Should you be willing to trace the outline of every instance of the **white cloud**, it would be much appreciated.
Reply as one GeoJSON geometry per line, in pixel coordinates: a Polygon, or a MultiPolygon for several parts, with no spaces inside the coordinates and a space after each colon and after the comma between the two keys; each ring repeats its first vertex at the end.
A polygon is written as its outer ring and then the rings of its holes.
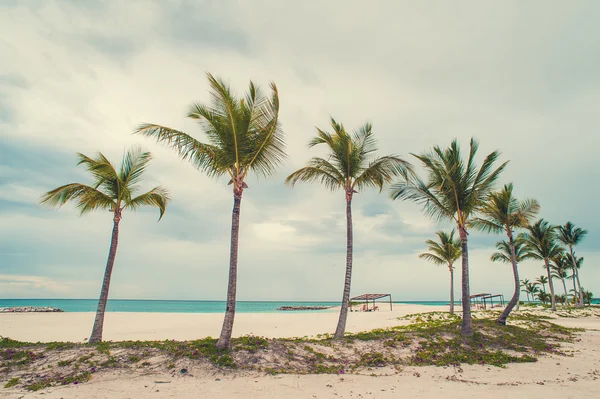
{"type": "MultiPolygon", "coordinates": [[[[518,195],[539,198],[545,217],[556,223],[570,220],[591,230],[580,251],[587,259],[582,275],[592,291],[600,292],[594,266],[599,258],[596,200],[600,192],[594,183],[599,135],[595,134],[600,83],[596,73],[600,63],[594,41],[599,7],[593,2],[548,5],[544,2],[483,4],[476,2],[443,3],[384,2],[364,8],[364,2],[285,3],[274,1],[248,4],[210,3],[197,14],[194,2],[106,2],[96,5],[63,2],[19,3],[0,12],[0,35],[11,39],[0,43],[0,52],[11,61],[0,64],[0,137],[11,158],[0,147],[0,237],[4,256],[0,272],[42,277],[46,293],[55,283],[56,296],[82,294],[74,275],[92,283],[90,298],[97,294],[108,249],[111,221],[105,212],[79,218],[72,206],[53,212],[34,205],[42,192],[87,175],[75,167],[75,152],[91,153],[100,150],[117,163],[124,149],[138,142],[155,155],[147,174],[149,187],[161,183],[171,191],[173,202],[160,224],[155,209],[124,216],[111,295],[117,297],[221,299],[225,297],[232,198],[226,179],[211,180],[178,159],[172,151],[131,133],[140,122],[154,122],[182,129],[202,138],[199,126],[183,117],[191,101],[209,101],[205,70],[224,77],[240,94],[251,78],[265,88],[272,79],[279,86],[289,159],[273,179],[251,179],[242,204],[239,297],[243,299],[339,299],[345,259],[345,221],[343,195],[314,186],[283,187],[284,177],[321,150],[306,148],[315,126],[326,127],[331,115],[352,129],[367,120],[373,121],[382,153],[420,153],[435,144],[444,145],[457,136],[465,147],[472,134],[480,139],[482,155],[499,147],[510,162],[502,181],[514,181],[518,195]]],[[[399,299],[445,299],[448,273],[416,258],[424,240],[440,228],[413,204],[390,202],[386,192],[357,194],[353,203],[356,258],[353,291],[389,290],[399,299]]],[[[511,275],[502,265],[491,265],[483,248],[471,251],[473,290],[510,292],[511,275]]],[[[22,285],[3,294],[22,296],[22,285]]]]}

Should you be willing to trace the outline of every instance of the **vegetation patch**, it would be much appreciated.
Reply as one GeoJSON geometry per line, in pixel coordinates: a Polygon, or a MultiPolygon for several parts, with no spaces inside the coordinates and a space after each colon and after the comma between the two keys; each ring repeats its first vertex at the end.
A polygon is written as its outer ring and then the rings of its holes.
{"type": "Polygon", "coordinates": [[[0,339],[0,381],[5,381],[4,387],[19,387],[33,391],[59,385],[78,384],[89,380],[95,373],[110,369],[119,368],[133,371],[141,369],[185,375],[190,367],[209,369],[224,373],[237,369],[260,371],[269,374],[329,374],[362,373],[376,374],[374,370],[401,370],[403,366],[459,366],[463,364],[477,364],[501,367],[508,363],[535,362],[541,356],[549,354],[561,356],[566,355],[561,348],[562,342],[571,342],[579,330],[562,327],[551,322],[551,317],[523,311],[513,313],[506,327],[494,322],[498,312],[478,312],[473,321],[474,335],[466,338],[460,335],[461,323],[459,316],[441,312],[409,315],[401,318],[402,324],[395,327],[345,335],[344,340],[333,340],[329,334],[321,338],[268,339],[263,337],[247,336],[233,339],[230,350],[216,348],[216,339],[211,338],[189,341],[140,341],[104,342],[97,344],[30,344],[5,338],[0,339]]]}

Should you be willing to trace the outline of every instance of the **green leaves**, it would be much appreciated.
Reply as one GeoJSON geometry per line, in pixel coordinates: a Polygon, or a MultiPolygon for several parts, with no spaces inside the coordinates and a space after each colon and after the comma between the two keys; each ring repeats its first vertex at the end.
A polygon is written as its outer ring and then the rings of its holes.
{"type": "Polygon", "coordinates": [[[477,211],[480,216],[475,218],[470,221],[470,226],[489,233],[499,233],[505,231],[512,233],[515,228],[522,228],[527,226],[529,222],[539,211],[540,207],[538,203],[535,199],[527,199],[523,201],[517,200],[513,195],[513,183],[505,185],[502,190],[491,192],[486,200],[478,207],[477,211]]]}
{"type": "Polygon", "coordinates": [[[455,230],[452,230],[449,234],[443,231],[435,232],[438,238],[437,242],[433,240],[427,240],[426,243],[430,252],[420,254],[419,258],[432,262],[439,265],[451,265],[462,256],[462,250],[460,238],[454,238],[455,230]]]}
{"type": "Polygon", "coordinates": [[[79,152],[79,165],[84,165],[92,175],[94,180],[93,186],[76,183],[67,184],[45,193],[39,201],[43,204],[58,208],[70,201],[74,201],[82,214],[99,209],[105,209],[113,212],[118,209],[130,208],[135,210],[143,205],[155,206],[159,208],[161,218],[166,210],[166,206],[170,199],[166,190],[160,186],[153,189],[132,199],[133,194],[137,191],[137,185],[141,182],[142,177],[151,158],[151,154],[143,151],[139,148],[133,148],[124,154],[122,164],[118,174],[113,166],[103,154],[99,153],[94,157],[89,157],[79,152]]]}
{"type": "Polygon", "coordinates": [[[232,93],[230,87],[221,79],[207,73],[212,101],[208,104],[193,103],[186,116],[199,122],[209,142],[204,143],[181,131],[154,124],[141,124],[135,132],[155,139],[176,150],[181,158],[189,161],[201,171],[212,177],[217,177],[227,174],[233,180],[235,188],[242,189],[244,179],[250,171],[266,176],[272,175],[278,165],[284,161],[286,156],[282,130],[278,119],[279,109],[279,99],[276,84],[270,83],[271,95],[266,97],[254,83],[250,82],[248,91],[244,97],[238,98],[232,93]]]}
{"type": "Polygon", "coordinates": [[[566,222],[564,226],[558,226],[558,233],[557,237],[560,242],[567,246],[571,247],[579,244],[587,234],[587,230],[577,227],[570,221],[566,222]]]}
{"type": "Polygon", "coordinates": [[[527,227],[526,232],[522,235],[525,245],[526,253],[525,258],[528,258],[538,260],[545,260],[553,258],[561,254],[564,250],[557,244],[556,230],[556,226],[552,226],[542,218],[534,224],[527,227]]]}
{"type": "Polygon", "coordinates": [[[376,141],[373,135],[371,123],[367,123],[351,134],[347,133],[343,125],[332,118],[330,122],[333,134],[317,128],[317,135],[309,143],[309,147],[325,144],[328,150],[327,159],[315,157],[309,161],[309,165],[293,173],[286,179],[286,183],[294,185],[299,181],[306,182],[320,182],[331,190],[344,189],[350,192],[369,187],[374,187],[380,190],[396,176],[411,170],[412,166],[400,157],[392,155],[371,159],[372,153],[376,151],[376,141]]]}
{"type": "Polygon", "coordinates": [[[492,189],[495,182],[507,164],[507,161],[494,169],[494,165],[499,156],[499,152],[495,151],[486,156],[479,170],[474,162],[478,147],[478,143],[471,138],[469,156],[465,165],[463,161],[458,143],[455,139],[446,150],[436,146],[430,152],[419,155],[413,154],[421,163],[427,174],[427,181],[412,173],[403,174],[401,180],[392,186],[392,198],[412,201],[422,205],[425,214],[438,220],[454,220],[460,226],[465,226],[470,217],[485,200],[492,189]]]}

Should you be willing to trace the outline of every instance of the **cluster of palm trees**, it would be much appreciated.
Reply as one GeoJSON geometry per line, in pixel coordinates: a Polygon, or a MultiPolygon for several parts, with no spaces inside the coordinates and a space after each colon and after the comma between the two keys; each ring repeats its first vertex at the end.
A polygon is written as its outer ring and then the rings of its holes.
{"type": "MultiPolygon", "coordinates": [[[[574,262],[572,260],[570,252],[563,251],[550,260],[551,279],[562,282],[563,294],[554,294],[555,302],[559,304],[572,304],[576,306],[582,306],[582,303],[587,304],[591,304],[593,297],[593,293],[584,289],[579,282],[578,271],[583,266],[584,257],[577,257],[573,252],[574,262]],[[573,288],[568,290],[566,281],[572,281],[573,288]]],[[[521,280],[521,286],[522,290],[527,296],[527,301],[533,301],[537,300],[545,304],[551,301],[551,296],[546,290],[546,285],[549,281],[548,277],[543,275],[532,281],[525,279],[521,280]]],[[[577,231],[577,242],[586,234],[584,230],[573,228],[573,231],[577,231]]],[[[561,227],[568,231],[572,226],[567,225],[561,227]]]]}
{"type": "MultiPolygon", "coordinates": [[[[584,289],[580,284],[578,271],[583,263],[583,257],[576,257],[573,247],[581,242],[587,231],[574,226],[570,221],[563,226],[550,226],[543,218],[532,224],[524,224],[539,211],[539,206],[535,200],[528,200],[520,203],[513,198],[513,211],[508,211],[506,205],[512,196],[512,185],[505,185],[502,191],[490,193],[488,200],[482,204],[478,212],[487,218],[477,217],[471,222],[472,226],[488,231],[500,230],[499,224],[495,227],[491,224],[494,220],[500,220],[501,215],[513,214],[515,222],[508,222],[508,217],[503,228],[507,232],[508,240],[499,241],[496,245],[497,252],[492,253],[490,259],[494,262],[512,263],[515,282],[515,290],[511,300],[498,319],[498,323],[505,324],[508,316],[519,300],[520,291],[526,293],[528,302],[536,299],[544,303],[551,302],[552,310],[556,311],[556,303],[565,304],[569,303],[569,295],[567,291],[566,280],[572,280],[573,288],[570,302],[579,307],[583,307],[585,303],[590,304],[593,299],[593,293],[584,289]],[[541,260],[548,276],[541,275],[533,282],[528,279],[519,280],[518,264],[526,259],[541,260]],[[553,279],[561,280],[565,294],[555,295],[553,279]],[[525,231],[513,237],[515,227],[522,227],[525,231]],[[550,293],[546,293],[546,284],[549,285],[550,293]],[[516,223],[517,216],[522,220],[516,223]]],[[[418,256],[439,265],[446,265],[450,271],[450,313],[454,312],[453,280],[454,262],[460,258],[462,242],[454,237],[455,232],[453,229],[450,234],[440,230],[436,234],[439,241],[427,240],[428,251],[418,256]]]]}
{"type": "MultiPolygon", "coordinates": [[[[463,160],[458,142],[454,140],[446,150],[436,146],[431,152],[413,156],[420,162],[427,173],[427,180],[420,179],[410,163],[396,155],[374,156],[377,149],[371,124],[365,124],[355,131],[349,133],[343,125],[331,118],[331,132],[319,129],[308,145],[327,147],[327,157],[313,157],[307,165],[288,176],[285,182],[293,186],[299,182],[318,182],[332,191],[343,191],[345,197],[347,230],[346,243],[346,268],[340,313],[334,337],[340,339],[344,337],[350,295],[353,259],[352,201],[355,194],[367,188],[376,188],[381,192],[386,185],[391,185],[391,199],[404,199],[422,204],[425,214],[440,220],[450,220],[457,224],[458,238],[454,234],[439,233],[441,251],[448,251],[448,257],[423,255],[427,259],[447,264],[453,277],[453,262],[462,256],[462,299],[463,309],[462,334],[469,335],[473,333],[470,309],[468,247],[468,230],[472,227],[495,233],[504,231],[507,235],[507,252],[513,266],[516,288],[515,295],[502,316],[504,321],[518,300],[519,284],[516,255],[521,241],[513,237],[514,229],[526,227],[540,206],[534,200],[518,201],[512,196],[512,185],[506,185],[502,191],[493,192],[494,184],[508,162],[494,168],[500,154],[496,150],[485,157],[480,168],[474,163],[479,143],[472,139],[467,160],[463,160]],[[454,249],[442,248],[450,242],[454,249]]],[[[270,95],[265,95],[252,81],[244,96],[237,98],[223,80],[207,74],[212,102],[208,104],[193,103],[186,116],[198,121],[208,140],[203,142],[184,132],[157,124],[142,124],[134,132],[173,148],[182,159],[190,162],[196,169],[213,178],[227,176],[233,192],[233,203],[227,302],[221,333],[216,345],[220,348],[229,348],[235,316],[241,202],[249,173],[270,177],[286,157],[283,135],[279,120],[279,98],[276,84],[270,83],[270,95]]],[[[59,187],[45,194],[40,202],[54,206],[61,206],[69,201],[76,202],[82,213],[98,209],[109,210],[113,215],[113,234],[95,322],[89,342],[101,342],[104,315],[118,240],[118,229],[123,209],[134,210],[143,205],[158,207],[162,216],[170,199],[167,191],[160,186],[137,196],[137,187],[150,157],[149,153],[136,149],[126,152],[119,172],[101,153],[93,159],[79,153],[80,164],[84,164],[95,180],[91,186],[75,183],[59,187]]],[[[549,238],[536,236],[531,229],[529,249],[537,243],[545,249],[549,238]]],[[[534,225],[543,227],[545,233],[553,236],[555,229],[541,221],[534,225]]],[[[547,252],[537,252],[542,259],[549,259],[547,252]]],[[[432,249],[437,243],[430,241],[432,249]]]]}

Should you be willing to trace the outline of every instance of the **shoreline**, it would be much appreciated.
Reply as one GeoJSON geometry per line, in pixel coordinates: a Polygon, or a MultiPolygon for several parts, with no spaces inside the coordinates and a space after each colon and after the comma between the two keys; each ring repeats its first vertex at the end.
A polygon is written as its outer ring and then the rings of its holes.
{"type": "MultiPolygon", "coordinates": [[[[193,313],[107,312],[105,316],[104,329],[104,339],[114,341],[137,340],[162,340],[166,339],[187,340],[219,336],[223,318],[223,313],[193,313]]],[[[95,312],[65,312],[61,313],[0,313],[0,336],[9,337],[16,340],[32,342],[47,342],[58,341],[85,342],[91,331],[95,312]]],[[[237,313],[233,333],[234,337],[253,335],[274,338],[291,338],[333,333],[337,324],[339,307],[323,311],[301,312],[237,313]]],[[[368,312],[348,312],[347,332],[358,332],[393,326],[400,323],[397,318],[409,314],[449,310],[444,306],[438,307],[427,305],[398,305],[391,311],[384,308],[378,311],[368,312]]]]}

